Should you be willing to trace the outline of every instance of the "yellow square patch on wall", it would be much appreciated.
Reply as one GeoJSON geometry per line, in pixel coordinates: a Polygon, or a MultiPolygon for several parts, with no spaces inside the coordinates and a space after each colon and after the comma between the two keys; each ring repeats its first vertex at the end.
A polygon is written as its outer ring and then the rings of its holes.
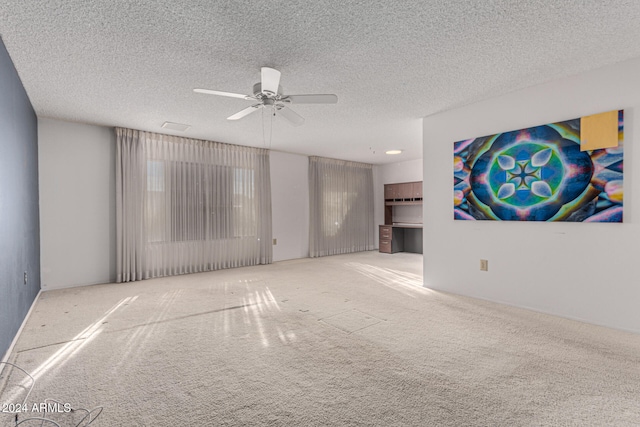
{"type": "Polygon", "coordinates": [[[618,146],[618,110],[587,116],[581,117],[580,132],[580,136],[581,142],[580,146],[582,151],[610,148],[618,146]]]}

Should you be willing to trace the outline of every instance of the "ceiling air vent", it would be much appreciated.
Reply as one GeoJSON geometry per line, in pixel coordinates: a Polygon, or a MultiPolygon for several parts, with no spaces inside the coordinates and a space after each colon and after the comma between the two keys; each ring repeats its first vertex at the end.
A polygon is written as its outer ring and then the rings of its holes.
{"type": "Polygon", "coordinates": [[[183,132],[187,130],[187,129],[191,127],[192,126],[184,124],[169,122],[165,122],[162,124],[162,128],[178,131],[183,132]]]}

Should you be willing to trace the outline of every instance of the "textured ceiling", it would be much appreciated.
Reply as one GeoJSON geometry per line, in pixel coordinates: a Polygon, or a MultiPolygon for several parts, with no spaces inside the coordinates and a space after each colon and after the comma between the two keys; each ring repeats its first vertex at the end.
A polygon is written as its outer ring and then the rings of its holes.
{"type": "Polygon", "coordinates": [[[406,0],[402,1],[168,0],[72,0],[60,1],[3,0],[0,4],[0,33],[39,116],[102,125],[127,127],[244,145],[266,146],[276,150],[368,162],[378,164],[422,157],[422,117],[539,83],[640,56],[640,2],[595,0],[406,0]],[[340,98],[337,105],[296,105],[292,108],[306,119],[305,125],[294,128],[280,118],[255,114],[237,122],[227,122],[226,117],[250,105],[246,100],[193,94],[193,87],[250,94],[253,83],[259,81],[261,65],[282,71],[281,83],[286,94],[335,93],[340,98]],[[186,132],[172,132],[159,127],[166,121],[190,124],[186,132]],[[399,156],[384,155],[382,151],[393,148],[406,150],[399,156]]]}

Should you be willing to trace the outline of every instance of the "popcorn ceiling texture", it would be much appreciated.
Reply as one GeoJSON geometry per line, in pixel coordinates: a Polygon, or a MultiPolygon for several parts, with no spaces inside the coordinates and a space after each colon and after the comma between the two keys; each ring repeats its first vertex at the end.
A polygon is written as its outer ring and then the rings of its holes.
{"type": "Polygon", "coordinates": [[[306,123],[297,129],[275,118],[271,148],[287,151],[378,163],[422,157],[421,117],[523,88],[640,56],[640,2],[571,0],[493,1],[444,0],[283,2],[279,1],[210,1],[140,0],[135,2],[71,0],[61,1],[6,1],[0,3],[0,32],[39,117],[158,131],[164,121],[191,124],[186,136],[261,147],[272,123],[258,114],[238,122],[227,122],[225,118],[249,105],[245,100],[193,94],[195,87],[250,94],[252,85],[259,80],[261,65],[280,69],[285,94],[334,93],[340,97],[337,105],[295,105],[294,110],[306,118],[306,123]],[[404,157],[388,159],[381,152],[394,147],[405,149],[404,157]]]}

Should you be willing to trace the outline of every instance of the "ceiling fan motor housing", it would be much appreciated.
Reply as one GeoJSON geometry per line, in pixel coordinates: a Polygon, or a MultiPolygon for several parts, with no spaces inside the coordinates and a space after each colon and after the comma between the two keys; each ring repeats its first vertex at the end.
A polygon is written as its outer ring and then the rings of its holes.
{"type": "Polygon", "coordinates": [[[255,97],[274,96],[282,96],[283,93],[281,85],[278,85],[278,93],[274,94],[270,92],[263,92],[262,89],[262,84],[263,83],[259,82],[253,85],[253,94],[255,97]]]}

